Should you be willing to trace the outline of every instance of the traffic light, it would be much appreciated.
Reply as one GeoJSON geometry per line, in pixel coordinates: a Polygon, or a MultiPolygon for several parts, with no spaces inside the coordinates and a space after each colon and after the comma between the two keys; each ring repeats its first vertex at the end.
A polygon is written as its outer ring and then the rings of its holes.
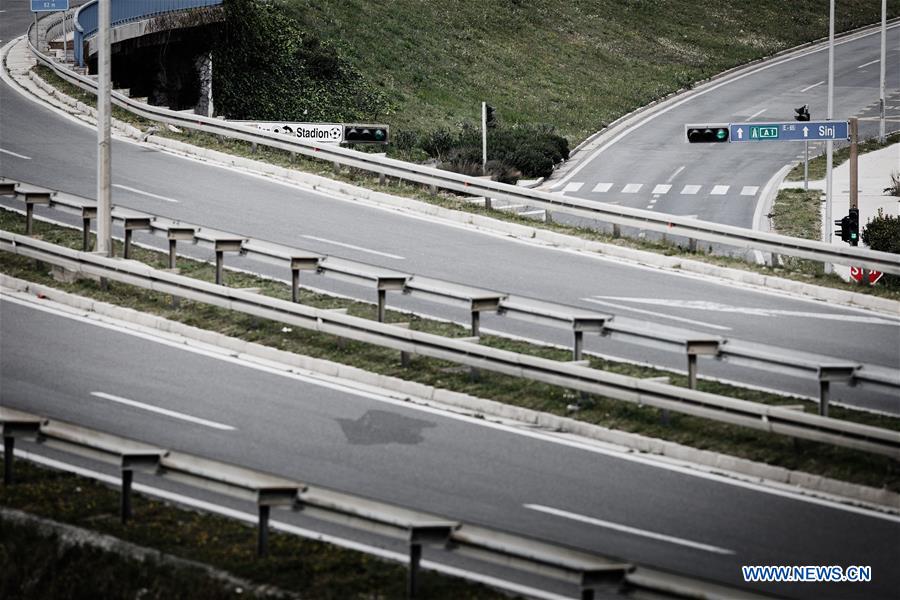
{"type": "Polygon", "coordinates": [[[686,135],[688,143],[717,143],[728,142],[729,138],[729,128],[728,124],[705,124],[703,125],[685,125],[686,135]]]}
{"type": "Polygon", "coordinates": [[[485,119],[485,123],[488,128],[494,128],[497,126],[497,122],[495,112],[495,108],[489,104],[486,104],[485,107],[486,118],[485,119]]]}
{"type": "Polygon", "coordinates": [[[859,212],[858,208],[850,208],[848,217],[849,223],[849,241],[852,246],[858,246],[859,236],[859,212]]]}
{"type": "Polygon", "coordinates": [[[349,143],[388,144],[388,126],[384,125],[369,125],[353,124],[351,125],[344,125],[344,142],[349,143]]]}
{"type": "Polygon", "coordinates": [[[798,108],[794,109],[796,114],[794,118],[798,121],[810,121],[810,114],[808,108],[808,104],[804,104],[804,105],[798,108]]]}
{"type": "Polygon", "coordinates": [[[842,241],[846,242],[850,242],[850,231],[849,218],[850,217],[846,216],[842,218],[834,221],[835,226],[839,226],[841,230],[835,230],[833,235],[837,236],[839,235],[842,241]]]}
{"type": "Polygon", "coordinates": [[[835,230],[835,236],[840,235],[842,241],[846,242],[853,246],[858,246],[859,236],[859,212],[858,208],[850,208],[848,215],[839,220],[834,220],[835,226],[840,226],[840,230],[835,230]]]}

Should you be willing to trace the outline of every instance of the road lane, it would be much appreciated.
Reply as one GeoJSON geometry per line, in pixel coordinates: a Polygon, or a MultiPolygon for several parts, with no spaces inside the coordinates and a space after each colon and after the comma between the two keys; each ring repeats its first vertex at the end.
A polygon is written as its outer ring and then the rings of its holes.
{"type": "Polygon", "coordinates": [[[791,589],[789,595],[800,597],[885,597],[900,584],[900,574],[894,569],[900,520],[834,507],[635,461],[631,455],[616,456],[534,437],[479,420],[445,415],[439,411],[410,409],[407,403],[246,366],[235,359],[213,357],[76,319],[33,309],[4,299],[0,303],[0,404],[170,447],[429,512],[736,584],[741,564],[870,564],[876,573],[875,582],[866,587],[808,586],[791,589]],[[170,410],[218,420],[237,426],[237,431],[217,431],[131,407],[96,402],[89,394],[98,389],[170,410]],[[525,504],[543,506],[620,525],[619,529],[599,528],[530,509],[525,504]],[[629,528],[731,550],[734,554],[709,552],[634,534],[629,528]]]}

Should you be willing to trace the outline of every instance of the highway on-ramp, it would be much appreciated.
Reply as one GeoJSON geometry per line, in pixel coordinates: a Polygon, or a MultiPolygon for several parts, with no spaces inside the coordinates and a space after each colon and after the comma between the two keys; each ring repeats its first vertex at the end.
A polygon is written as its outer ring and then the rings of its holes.
{"type": "Polygon", "coordinates": [[[545,433],[431,410],[315,376],[282,373],[150,335],[121,330],[114,322],[100,323],[30,300],[4,296],[0,303],[0,404],[151,443],[427,512],[713,580],[797,598],[889,598],[900,585],[900,574],[895,567],[900,536],[900,518],[736,482],[545,433]],[[741,582],[741,565],[871,565],[874,580],[867,584],[755,586],[741,582]]]}

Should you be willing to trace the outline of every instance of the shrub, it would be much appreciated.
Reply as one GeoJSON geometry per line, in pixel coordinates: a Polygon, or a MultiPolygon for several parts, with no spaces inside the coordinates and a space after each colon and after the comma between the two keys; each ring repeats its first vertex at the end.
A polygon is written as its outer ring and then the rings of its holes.
{"type": "MultiPolygon", "coordinates": [[[[868,221],[862,232],[862,242],[873,250],[900,254],[900,218],[892,215],[884,215],[880,208],[877,215],[868,221]]],[[[895,287],[900,287],[900,276],[885,274],[882,280],[886,286],[895,287]]]]}

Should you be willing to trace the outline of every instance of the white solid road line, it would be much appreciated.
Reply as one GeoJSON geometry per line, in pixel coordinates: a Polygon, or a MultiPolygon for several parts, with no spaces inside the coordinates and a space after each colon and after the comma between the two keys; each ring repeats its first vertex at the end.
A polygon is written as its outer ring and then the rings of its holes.
{"type": "Polygon", "coordinates": [[[355,250],[398,260],[405,260],[405,257],[400,256],[366,248],[329,239],[308,235],[303,235],[300,237],[332,245],[338,246],[355,250]]]}
{"type": "Polygon", "coordinates": [[[670,182],[679,174],[686,168],[686,165],[683,165],[679,167],[669,176],[669,178],[665,181],[670,182]]]}
{"type": "Polygon", "coordinates": [[[858,66],[857,69],[861,69],[870,65],[875,64],[880,62],[880,59],[876,59],[858,66]]]}
{"type": "Polygon", "coordinates": [[[613,184],[611,183],[603,182],[598,184],[593,188],[593,192],[605,193],[609,191],[613,184]]]}
{"type": "Polygon", "coordinates": [[[632,307],[626,305],[609,302],[593,298],[582,298],[583,301],[637,313],[649,315],[672,320],[710,328],[720,330],[730,331],[732,328],[686,318],[632,307]]]}
{"type": "Polygon", "coordinates": [[[807,91],[825,83],[825,81],[824,80],[808,86],[800,90],[801,93],[807,92],[807,91]]]}
{"type": "Polygon", "coordinates": [[[159,195],[134,188],[126,186],[119,184],[112,184],[112,187],[116,188],[136,194],[167,202],[172,203],[179,203],[180,201],[175,199],[159,195]]]}
{"type": "Polygon", "coordinates": [[[92,396],[133,407],[201,425],[220,430],[231,431],[237,429],[232,426],[204,419],[143,403],[102,392],[91,392],[92,396]]]}
{"type": "Polygon", "coordinates": [[[624,525],[537,504],[524,504],[524,508],[592,525],[625,533],[683,546],[712,553],[728,555],[734,555],[735,551],[708,544],[624,525]]]}
{"type": "MultiPolygon", "coordinates": [[[[569,600],[570,596],[563,596],[505,580],[428,560],[423,559],[419,565],[424,569],[439,572],[452,576],[464,578],[490,586],[508,590],[519,595],[547,600],[569,600]]],[[[333,535],[322,533],[272,519],[269,524],[272,529],[311,539],[401,563],[407,563],[409,558],[406,553],[395,552],[333,535]]],[[[217,514],[255,525],[258,521],[258,515],[226,507],[141,483],[136,483],[131,487],[134,491],[213,514],[217,514]]],[[[51,468],[68,472],[115,486],[121,485],[121,478],[81,467],[33,453],[16,449],[14,454],[19,457],[51,468]]]]}
{"type": "Polygon", "coordinates": [[[142,339],[181,351],[204,356],[261,372],[328,388],[391,405],[406,410],[413,410],[536,440],[664,470],[764,494],[892,522],[900,523],[900,516],[877,510],[762,484],[755,480],[750,481],[717,473],[651,456],[612,448],[588,440],[563,437],[529,428],[523,428],[482,418],[477,418],[415,402],[405,395],[401,399],[349,385],[343,380],[319,373],[295,370],[295,367],[273,362],[233,356],[230,351],[194,341],[187,342],[182,336],[162,333],[156,330],[105,317],[90,318],[58,307],[65,307],[49,300],[26,300],[0,292],[0,301],[6,301],[75,321],[142,339]]]}
{"type": "Polygon", "coordinates": [[[659,298],[622,297],[614,296],[595,296],[599,299],[645,304],[695,310],[743,314],[755,316],[770,317],[781,316],[841,321],[853,323],[883,325],[900,327],[900,320],[891,320],[887,318],[835,313],[829,313],[750,307],[733,306],[709,301],[697,300],[683,300],[659,298]]]}
{"type": "Polygon", "coordinates": [[[745,122],[749,122],[756,117],[763,113],[766,109],[764,108],[755,113],[747,118],[745,122]]]}
{"type": "Polygon", "coordinates": [[[24,155],[20,154],[1,148],[0,149],[0,153],[1,153],[13,156],[21,159],[28,160],[32,160],[32,158],[24,155]]]}

